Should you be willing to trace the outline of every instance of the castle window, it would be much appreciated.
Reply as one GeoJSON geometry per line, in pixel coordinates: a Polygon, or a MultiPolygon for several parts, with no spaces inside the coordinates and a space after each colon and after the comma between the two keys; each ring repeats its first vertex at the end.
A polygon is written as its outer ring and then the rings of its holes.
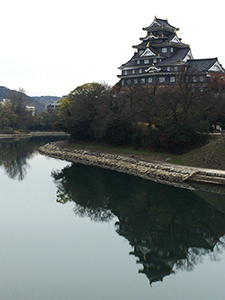
{"type": "Polygon", "coordinates": [[[167,48],[162,48],[162,53],[167,53],[167,48]]]}
{"type": "Polygon", "coordinates": [[[134,84],[138,84],[138,79],[134,79],[134,84]]]}
{"type": "Polygon", "coordinates": [[[167,67],[167,71],[170,71],[171,70],[170,67],[167,67]]]}
{"type": "Polygon", "coordinates": [[[145,78],[141,78],[141,84],[144,84],[145,82],[145,78]]]}
{"type": "Polygon", "coordinates": [[[131,80],[127,80],[127,84],[130,85],[131,84],[131,80]]]}
{"type": "Polygon", "coordinates": [[[137,60],[137,64],[140,64],[140,60],[137,60]]]}
{"type": "Polygon", "coordinates": [[[170,78],[170,82],[175,82],[175,76],[171,76],[170,78]]]}
{"type": "Polygon", "coordinates": [[[178,66],[175,66],[174,69],[174,71],[178,71],[178,66]]]}
{"type": "Polygon", "coordinates": [[[157,59],[153,59],[153,63],[157,63],[157,59]]]}
{"type": "Polygon", "coordinates": [[[145,59],[144,62],[144,64],[149,64],[149,60],[147,59],[145,59]]]}
{"type": "Polygon", "coordinates": [[[195,76],[193,76],[193,82],[197,82],[197,80],[195,76]]]}
{"type": "Polygon", "coordinates": [[[139,69],[139,73],[141,74],[142,73],[142,69],[139,69]]]}
{"type": "Polygon", "coordinates": [[[123,86],[124,84],[124,80],[123,79],[121,83],[122,83],[123,86]]]}
{"type": "Polygon", "coordinates": [[[161,83],[165,82],[165,77],[159,77],[159,82],[161,83]]]}
{"type": "Polygon", "coordinates": [[[204,80],[203,76],[200,76],[200,82],[203,82],[204,80]]]}
{"type": "Polygon", "coordinates": [[[124,74],[127,75],[128,73],[128,71],[125,71],[124,74]]]}
{"type": "Polygon", "coordinates": [[[171,53],[173,53],[173,48],[171,46],[171,53]]]}
{"type": "Polygon", "coordinates": [[[132,70],[132,74],[135,74],[135,70],[132,70]]]}
{"type": "Polygon", "coordinates": [[[148,83],[152,83],[152,77],[149,77],[148,79],[148,83]]]}

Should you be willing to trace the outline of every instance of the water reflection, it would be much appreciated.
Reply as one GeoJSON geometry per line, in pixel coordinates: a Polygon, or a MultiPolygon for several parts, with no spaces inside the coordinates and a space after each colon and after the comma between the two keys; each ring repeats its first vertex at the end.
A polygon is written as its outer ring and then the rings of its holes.
{"type": "Polygon", "coordinates": [[[36,152],[38,147],[52,141],[62,140],[64,137],[31,137],[33,138],[19,139],[18,140],[12,139],[0,139],[0,166],[3,167],[7,175],[12,179],[16,179],[22,181],[25,177],[27,173],[28,166],[28,161],[36,152]]]}
{"type": "Polygon", "coordinates": [[[200,263],[205,255],[209,254],[213,260],[219,259],[219,253],[224,248],[225,242],[223,237],[225,233],[225,196],[221,194],[211,196],[207,193],[198,190],[192,191],[159,184],[132,176],[94,167],[74,164],[52,174],[57,186],[57,201],[64,204],[72,200],[75,204],[74,213],[80,216],[87,216],[96,221],[108,221],[116,216],[118,220],[115,225],[117,233],[126,238],[133,249],[129,254],[136,256],[138,264],[142,265],[139,272],[145,274],[150,283],[160,281],[165,277],[173,273],[178,269],[192,270],[196,264],[200,263]]]}

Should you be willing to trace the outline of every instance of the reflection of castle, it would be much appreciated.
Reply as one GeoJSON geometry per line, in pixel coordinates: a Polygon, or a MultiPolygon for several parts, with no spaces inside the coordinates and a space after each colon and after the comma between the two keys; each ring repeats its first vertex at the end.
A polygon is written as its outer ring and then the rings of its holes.
{"type": "Polygon", "coordinates": [[[149,278],[150,283],[155,282],[160,280],[162,281],[164,277],[173,273],[173,267],[177,260],[181,259],[185,257],[176,253],[174,253],[173,249],[170,249],[164,245],[160,245],[160,244],[156,235],[156,240],[147,234],[144,236],[142,236],[141,232],[137,232],[133,233],[133,228],[124,222],[117,222],[118,230],[117,228],[117,233],[125,237],[129,241],[131,246],[132,246],[133,250],[130,254],[135,256],[139,259],[136,262],[143,265],[143,269],[138,272],[143,273],[149,278]]]}
{"type": "Polygon", "coordinates": [[[112,215],[118,218],[116,232],[127,239],[133,249],[130,254],[137,257],[137,263],[142,264],[143,269],[138,272],[145,274],[151,283],[159,281],[175,271],[172,270],[182,268],[190,271],[206,253],[217,254],[217,248],[220,243],[219,239],[225,234],[225,216],[224,201],[224,194],[211,194],[199,191],[195,193],[189,190],[175,188],[170,186],[159,184],[124,174],[94,167],[77,164],[72,165],[60,171],[52,174],[60,192],[57,201],[65,203],[64,199],[75,202],[74,212],[79,216],[87,216],[97,221],[109,221],[112,215]]]}
{"type": "Polygon", "coordinates": [[[223,228],[225,228],[225,220],[221,220],[221,216],[218,214],[220,221],[218,223],[218,229],[216,219],[209,221],[208,227],[204,220],[199,220],[198,226],[189,224],[184,224],[177,222],[176,226],[168,223],[168,218],[165,219],[165,223],[156,220],[155,215],[152,222],[151,219],[147,220],[145,225],[143,228],[143,221],[140,227],[127,217],[121,216],[116,224],[118,234],[126,238],[129,242],[133,250],[130,254],[138,258],[137,263],[143,265],[143,269],[138,272],[147,275],[151,286],[152,282],[163,281],[164,277],[174,273],[173,267],[192,269],[201,256],[214,251],[214,249],[219,240],[217,235],[221,229],[221,221],[223,224],[223,228]]]}

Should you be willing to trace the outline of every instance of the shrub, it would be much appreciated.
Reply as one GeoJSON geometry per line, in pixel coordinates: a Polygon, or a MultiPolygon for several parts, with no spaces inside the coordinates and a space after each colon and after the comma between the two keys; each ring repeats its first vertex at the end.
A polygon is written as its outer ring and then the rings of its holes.
{"type": "Polygon", "coordinates": [[[160,137],[162,133],[163,132],[159,129],[152,128],[150,125],[147,131],[146,141],[146,145],[147,149],[149,147],[153,149],[157,149],[161,148],[160,137]]]}
{"type": "Polygon", "coordinates": [[[126,120],[120,119],[115,119],[109,123],[106,127],[105,135],[104,136],[104,140],[111,145],[114,146],[126,145],[131,143],[133,132],[134,134],[134,129],[132,123],[126,120]]]}
{"type": "Polygon", "coordinates": [[[134,148],[135,149],[144,148],[146,147],[146,143],[147,127],[143,124],[138,124],[136,123],[134,127],[134,132],[132,136],[131,143],[131,144],[134,148]]]}

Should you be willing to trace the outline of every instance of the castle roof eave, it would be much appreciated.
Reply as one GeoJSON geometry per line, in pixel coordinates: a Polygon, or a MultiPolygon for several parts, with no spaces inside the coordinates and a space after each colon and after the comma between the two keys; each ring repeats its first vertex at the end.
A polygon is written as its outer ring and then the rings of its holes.
{"type": "Polygon", "coordinates": [[[119,67],[117,68],[121,70],[122,70],[127,66],[131,66],[135,65],[131,62],[134,62],[135,57],[139,54],[135,53],[134,53],[133,57],[125,63],[123,64],[119,67]]]}
{"type": "Polygon", "coordinates": [[[165,40],[169,38],[166,36],[161,36],[163,35],[159,36],[156,36],[152,34],[153,35],[148,35],[144,37],[141,37],[140,40],[143,41],[148,41],[152,39],[152,40],[156,40],[160,39],[165,40]]]}
{"type": "Polygon", "coordinates": [[[145,78],[151,76],[161,76],[170,75],[175,76],[177,74],[183,74],[183,72],[175,71],[166,71],[161,69],[160,71],[144,72],[146,73],[136,74],[124,75],[120,74],[122,75],[117,75],[118,78],[123,79],[128,79],[141,78],[145,78]]]}
{"type": "Polygon", "coordinates": [[[180,29],[169,24],[167,20],[156,18],[155,18],[153,22],[148,26],[146,27],[141,28],[146,31],[158,31],[163,29],[164,30],[173,32],[174,30],[178,31],[180,29]],[[157,26],[154,26],[154,24],[157,24],[157,26]]]}
{"type": "Polygon", "coordinates": [[[186,48],[190,46],[188,44],[180,43],[179,44],[175,42],[165,42],[160,44],[159,43],[159,47],[157,44],[157,47],[162,48],[162,47],[166,47],[170,46],[176,48],[186,48]]]}
{"type": "MultiPolygon", "coordinates": [[[[190,46],[188,44],[180,43],[179,44],[175,42],[162,42],[164,43],[154,44],[155,49],[156,48],[170,47],[179,48],[186,48],[190,46]]],[[[141,43],[137,45],[133,45],[132,48],[141,50],[146,48],[146,43],[145,45],[143,41],[142,43],[141,43]]]]}

